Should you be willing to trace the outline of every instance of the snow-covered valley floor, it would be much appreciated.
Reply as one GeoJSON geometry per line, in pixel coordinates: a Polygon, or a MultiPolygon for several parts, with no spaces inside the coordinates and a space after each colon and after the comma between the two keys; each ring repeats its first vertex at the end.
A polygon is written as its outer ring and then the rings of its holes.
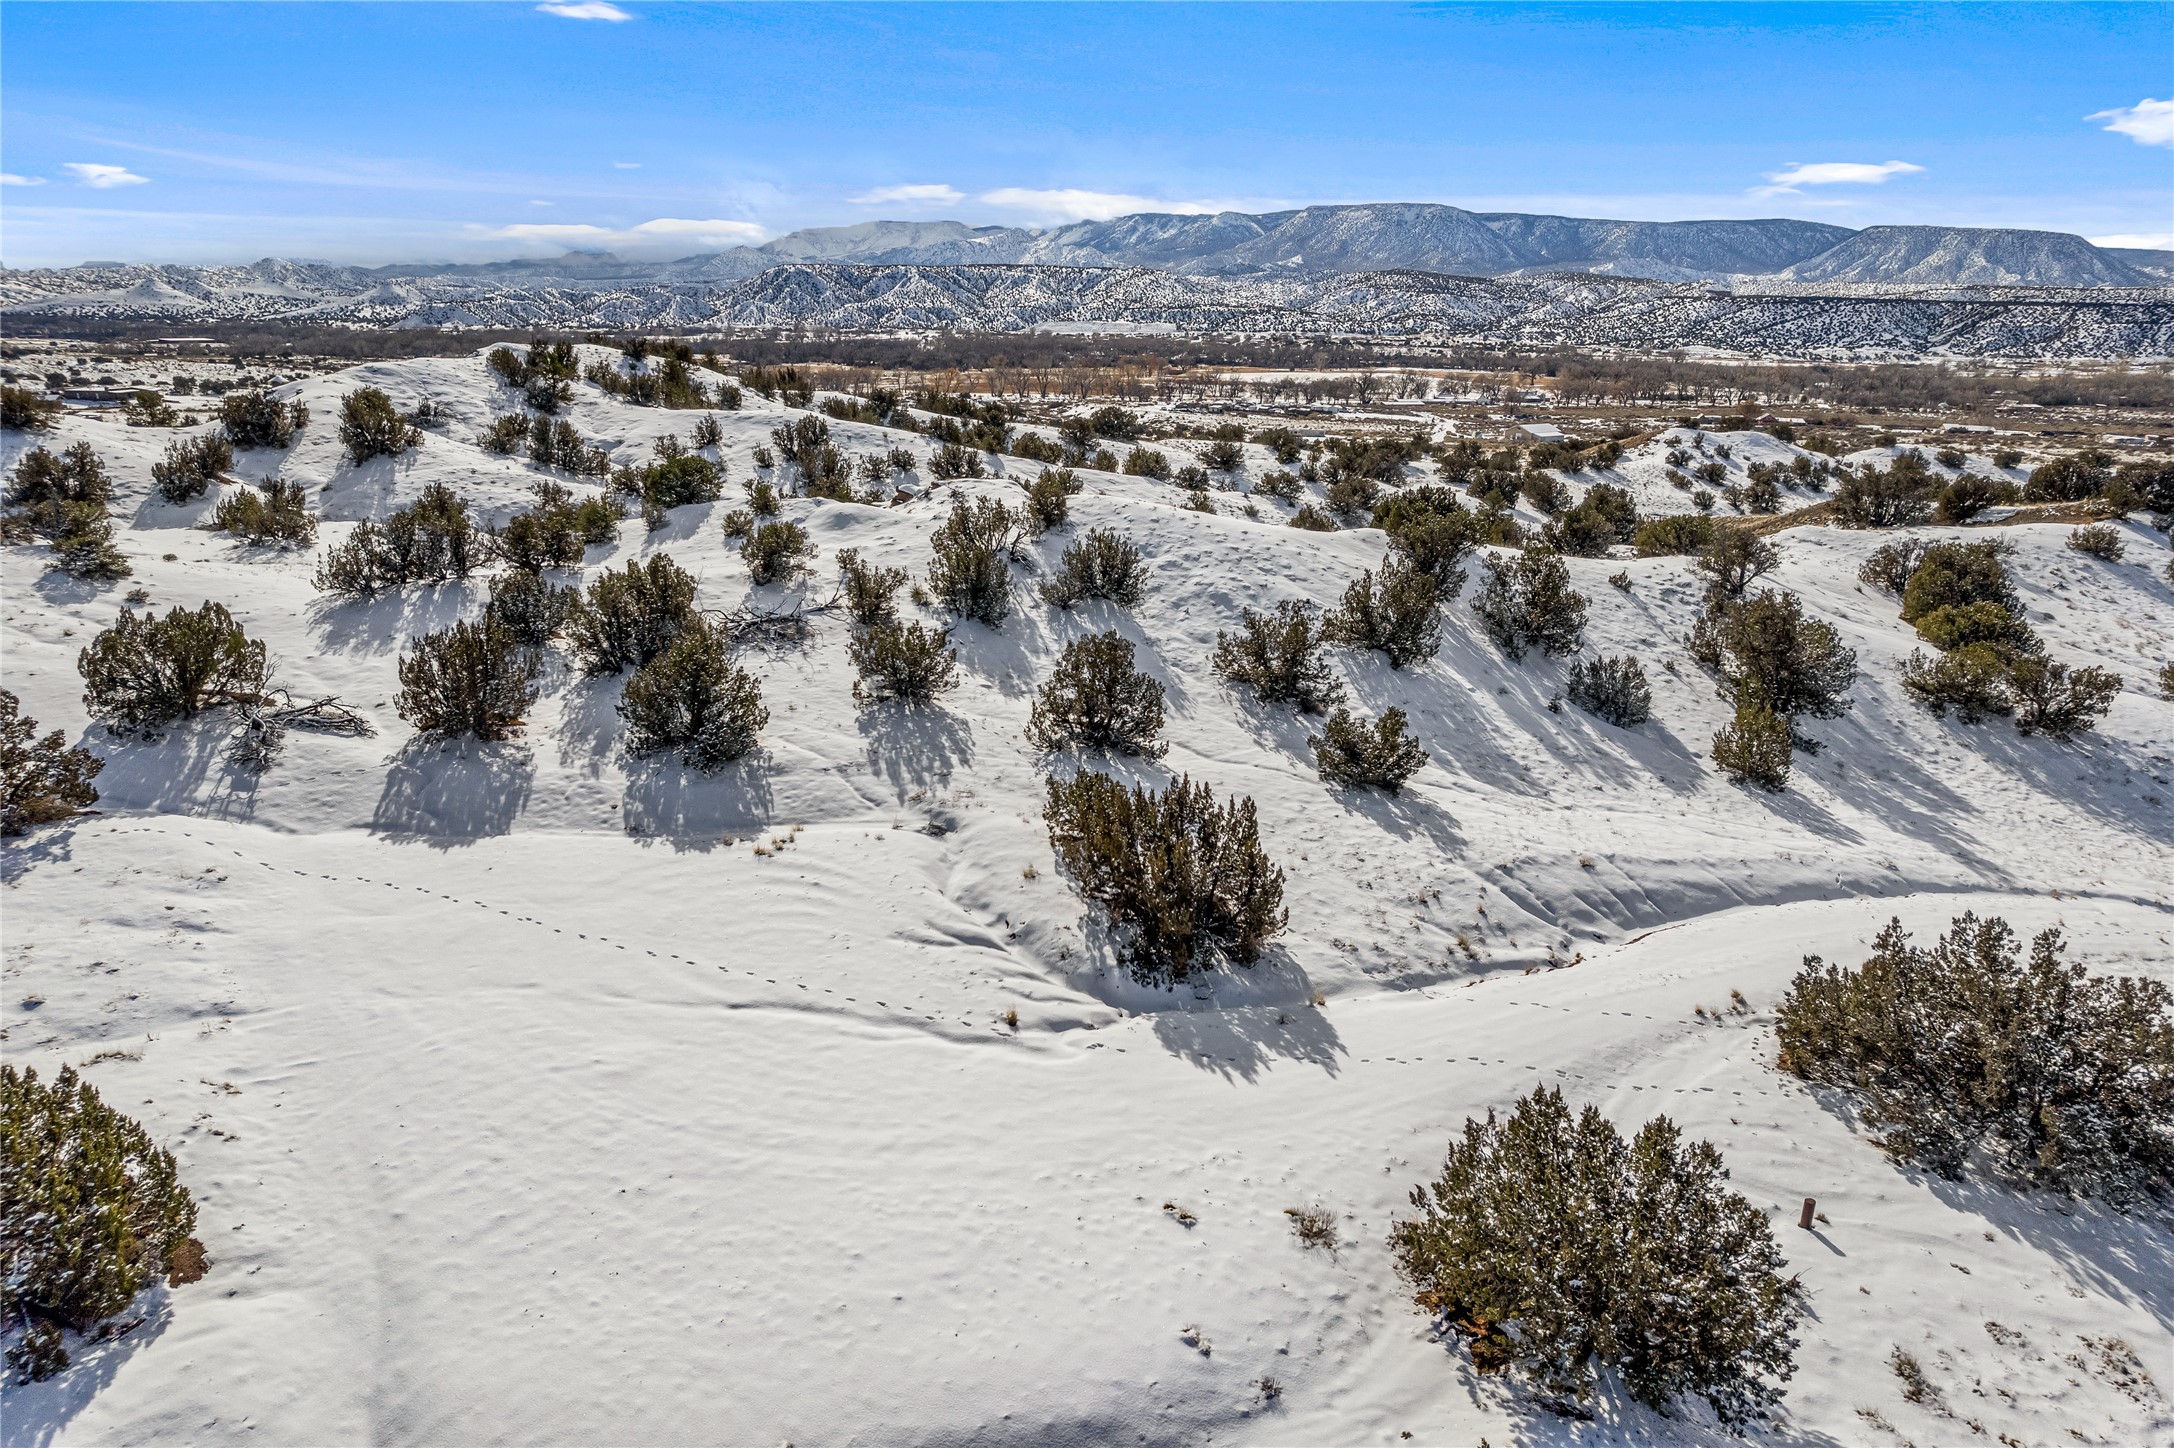
{"type": "MultiPolygon", "coordinates": [[[[1455,603],[1438,656],[1406,671],[1336,650],[1355,706],[1404,708],[1432,760],[1398,799],[1331,789],[1314,776],[1302,719],[1232,694],[1206,665],[1242,605],[1336,598],[1385,548],[1380,532],[1309,533],[1236,513],[1190,513],[1175,488],[1098,472],[1016,579],[1011,620],[956,628],[965,684],[932,711],[856,710],[838,616],[797,647],[742,652],[772,710],[762,754],[710,777],[622,751],[618,686],[553,662],[522,740],[503,745],[416,742],[390,706],[405,639],[481,609],[484,578],[341,605],[312,591],[310,557],[243,551],[151,493],[149,468],[173,433],[69,416],[56,433],[107,458],[132,579],[100,589],[42,572],[43,548],[6,550],[4,682],[32,716],[107,756],[99,812],[5,846],[5,1057],[43,1070],[70,1062],[179,1156],[214,1264],[204,1281],[144,1298],[145,1325],[0,1402],[7,1443],[1204,1443],[1630,1444],[1726,1441],[1718,1431],[1609,1400],[1591,1423],[1555,1416],[1433,1335],[1393,1273],[1383,1236],[1464,1120],[1549,1083],[1629,1129],[1661,1111],[1717,1145],[1810,1290],[1780,1444],[2174,1442],[2174,1231],[2166,1222],[1894,1166],[1834,1099],[1775,1071],[1770,1011],[1806,952],[1854,965],[1891,914],[1925,939],[1967,908],[2030,933],[2056,923],[2093,970],[2174,978],[2174,708],[2152,686],[2174,643],[2163,543],[2134,525],[2122,563],[2067,551],[2062,527],[2004,529],[2030,621],[2057,658],[2121,671],[2128,685],[2098,728],[2068,745],[1927,716],[1898,687],[1915,635],[1855,572],[1881,535],[1791,528],[1776,578],[1859,652],[1855,703],[1778,797],[1729,786],[1705,755],[1726,708],[1681,646],[1701,592],[1687,559],[1569,560],[1595,650],[1640,656],[1654,684],[1654,719],[1623,731],[1562,705],[1560,661],[1507,662],[1455,603]],[[1287,872],[1290,930],[1258,965],[1172,992],[1131,982],[1054,860],[1040,818],[1043,761],[1021,734],[1034,687],[1068,639],[1115,627],[1169,692],[1168,758],[1122,775],[1193,778],[1258,802],[1264,847],[1287,872]],[[261,776],[227,762],[231,721],[212,715],[151,742],[114,740],[85,720],[74,657],[140,584],[154,608],[226,602],[298,696],[336,693],[376,722],[372,739],[295,733],[261,776]],[[1034,574],[1090,526],[1126,532],[1151,565],[1142,605],[1061,613],[1033,598],[1034,574]],[[1320,1203],[1338,1218],[1339,1250],[1305,1250],[1284,1211],[1320,1203]],[[1888,1362],[1898,1345],[1923,1362],[1941,1405],[1907,1402],[1888,1362]],[[2125,1339],[2155,1381],[2124,1380],[2083,1339],[2125,1339]],[[1828,1221],[1795,1228],[1806,1195],[1828,1221]]],[[[474,359],[377,364],[299,386],[315,417],[290,455],[244,454],[242,471],[306,483],[331,540],[444,481],[500,520],[544,473],[466,441],[509,401],[474,359]],[[348,466],[333,437],[338,395],[365,381],[455,417],[406,460],[348,466]]],[[[754,395],[721,420],[727,495],[590,550],[587,569],[668,552],[726,609],[752,591],[721,514],[743,502],[752,451],[789,412],[754,395]]],[[[756,598],[828,597],[838,548],[921,575],[946,497],[889,508],[788,499],[821,551],[815,578],[756,598]]],[[[569,416],[630,459],[691,416],[619,405],[583,384],[569,416]]],[[[832,422],[846,452],[928,446],[909,434],[832,422]]],[[[1011,475],[957,486],[1002,497],[1039,468],[1006,458],[1011,475]]]]}

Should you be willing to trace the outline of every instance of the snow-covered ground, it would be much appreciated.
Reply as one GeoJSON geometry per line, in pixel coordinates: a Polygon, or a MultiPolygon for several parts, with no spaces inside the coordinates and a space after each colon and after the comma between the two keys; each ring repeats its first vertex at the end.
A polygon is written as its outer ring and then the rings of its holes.
{"type": "MultiPolygon", "coordinates": [[[[745,653],[772,709],[761,757],[710,777],[622,753],[616,681],[553,666],[523,740],[502,746],[414,742],[390,705],[403,641],[480,608],[483,579],[342,605],[313,593],[308,556],[245,553],[149,495],[149,467],[173,435],[71,415],[57,439],[89,438],[114,470],[133,580],[100,590],[41,572],[42,549],[6,552],[5,681],[32,715],[105,753],[101,813],[5,849],[5,1051],[17,1065],[73,1063],[180,1155],[215,1267],[54,1382],[7,1390],[6,1442],[869,1442],[1641,1443],[1706,1441],[1706,1430],[1614,1403],[1591,1425],[1553,1417],[1434,1338],[1392,1274],[1383,1234],[1464,1118],[1549,1082],[1630,1127],[1663,1110],[1719,1146],[1812,1293],[1780,1443],[1958,1443],[2165,1443],[2174,1430],[2174,1235],[2164,1223],[1897,1169],[1827,1100],[1774,1071],[1769,1011],[1807,951],[1852,964],[1891,913],[1926,935],[1966,908],[2065,931],[2093,969],[2174,977],[2174,711],[2151,677],[2174,650],[2174,595],[2145,529],[2113,565],[2063,549],[2064,528],[2006,529],[2029,618],[2057,658],[2114,667],[2129,684],[2097,731],[2068,746],[1926,717],[1896,683],[1915,636],[1854,574],[1879,535],[1790,529],[1778,578],[1860,652],[1856,704],[1778,798],[1728,786],[1704,754],[1725,707],[1680,647],[1701,590],[1685,559],[1568,561],[1591,606],[1588,646],[1646,662],[1656,717],[1626,732],[1561,706],[1562,663],[1504,661],[1456,604],[1437,658],[1397,673],[1373,655],[1336,655],[1356,706],[1405,708],[1433,760],[1397,800],[1328,789],[1312,773],[1303,720],[1231,694],[1206,661],[1241,606],[1335,598],[1385,551],[1381,533],[1289,530],[1286,506],[1220,491],[1211,517],[1166,485],[1090,472],[1068,529],[1040,540],[1004,629],[957,628],[965,685],[924,714],[855,710],[839,619],[797,649],[745,653]],[[1119,628],[1169,692],[1169,757],[1130,776],[1188,775],[1259,802],[1265,847],[1287,871],[1291,930],[1258,966],[1171,993],[1130,982],[1054,862],[1039,817],[1044,763],[1021,736],[1033,689],[1069,638],[1119,628]],[[138,584],[157,608],[225,601],[298,695],[336,693],[375,719],[375,739],[294,734],[268,774],[236,772],[217,717],[143,744],[87,729],[74,657],[138,584]],[[1129,534],[1152,568],[1140,608],[1057,613],[1032,598],[1032,576],[1089,526],[1129,534]],[[1338,1214],[1341,1251],[1302,1250],[1283,1211],[1320,1202],[1338,1214]],[[1898,1344],[1923,1362],[1951,1416],[1905,1401],[1887,1360],[1898,1344]],[[2128,1341],[2157,1382],[2123,1387],[2082,1337],[2128,1341]],[[1829,1224],[1793,1226],[1808,1194],[1829,1224]]],[[[467,442],[509,399],[475,358],[374,364],[298,386],[316,417],[291,454],[243,461],[309,485],[332,541],[442,480],[502,519],[542,473],[467,442]],[[365,381],[457,419],[401,463],[345,464],[331,425],[339,394],[365,381]]],[[[590,551],[589,570],[664,551],[700,577],[705,607],[739,605],[749,578],[719,526],[783,409],[753,395],[723,423],[727,497],[590,551]]],[[[799,593],[827,597],[837,548],[920,574],[950,487],[897,508],[788,500],[824,555],[799,593]]],[[[634,459],[691,415],[617,405],[584,383],[570,417],[634,459]]],[[[902,432],[831,422],[847,453],[928,445],[902,432]]],[[[1006,458],[1011,475],[959,486],[1001,496],[1039,467],[1006,458]]]]}

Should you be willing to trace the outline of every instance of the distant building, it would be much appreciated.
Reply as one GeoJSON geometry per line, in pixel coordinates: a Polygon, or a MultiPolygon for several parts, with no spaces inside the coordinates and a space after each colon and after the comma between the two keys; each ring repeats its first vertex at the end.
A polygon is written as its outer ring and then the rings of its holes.
{"type": "Polygon", "coordinates": [[[1532,440],[1543,442],[1562,442],[1566,436],[1561,429],[1551,424],[1543,423],[1525,423],[1518,425],[1517,431],[1525,435],[1532,440]]]}

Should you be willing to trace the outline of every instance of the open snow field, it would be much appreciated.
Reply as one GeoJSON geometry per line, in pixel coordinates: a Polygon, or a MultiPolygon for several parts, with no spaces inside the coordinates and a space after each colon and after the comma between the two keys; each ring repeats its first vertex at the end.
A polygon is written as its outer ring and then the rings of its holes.
{"type": "MultiPolygon", "coordinates": [[[[1206,663],[1241,606],[1337,596],[1385,551],[1381,533],[1289,530],[1283,504],[1193,514],[1176,488],[1094,472],[1038,566],[1090,526],[1130,535],[1152,567],[1140,608],[1048,609],[1018,567],[1013,618],[955,630],[966,682],[935,710],[855,709],[839,615],[798,648],[742,652],[772,709],[762,755],[710,777],[622,752],[617,678],[583,679],[558,656],[520,742],[416,743],[390,706],[404,640],[480,610],[484,578],[341,605],[312,591],[310,556],[242,551],[150,493],[150,465],[176,434],[73,415],[47,445],[89,438],[116,475],[115,517],[136,577],[101,590],[41,571],[44,549],[7,549],[3,672],[28,713],[105,754],[100,812],[5,847],[5,1055],[43,1072],[69,1061],[179,1156],[215,1266],[201,1283],[145,1298],[150,1320],[50,1382],[6,1390],[6,1443],[1205,1443],[1627,1444],[1726,1441],[1717,1431],[1608,1400],[1591,1423],[1554,1416],[1435,1337],[1393,1274],[1383,1236],[1464,1119],[1549,1083],[1630,1129],[1660,1111],[1717,1144],[1810,1290],[1780,1444],[2174,1443],[2174,1232],[2167,1223],[1892,1166],[1834,1100],[1774,1071],[1770,1010],[1807,951],[1854,965],[1891,914],[1926,939],[1964,909],[2005,916],[2022,936],[2057,923],[2093,970],[2174,977],[2174,709],[2151,686],[2174,641],[2163,547],[2137,526],[2119,564],[2066,551],[2064,527],[2005,529],[2029,619],[2057,658],[2119,670],[2128,686],[2097,730],[2068,745],[1928,717],[1896,681],[1915,636],[1855,573],[1879,534],[1786,529],[1777,577],[1860,654],[1856,702],[1777,797],[1732,788],[1705,757],[1725,706],[1680,646],[1701,594],[1687,559],[1567,561],[1591,608],[1588,648],[1640,656],[1655,686],[1652,722],[1619,731],[1563,705],[1560,661],[1507,662],[1456,603],[1438,657],[1405,671],[1337,650],[1356,707],[1403,707],[1433,760],[1396,800],[1327,788],[1313,775],[1303,720],[1231,693],[1206,663]],[[1171,992],[1130,982],[1054,861],[1040,819],[1043,762],[1021,736],[1033,690],[1068,638],[1116,627],[1169,692],[1168,758],[1120,775],[1193,778],[1258,801],[1264,847],[1286,869],[1290,930],[1258,965],[1171,992]],[[226,602],[298,696],[334,693],[375,720],[374,739],[293,734],[269,773],[236,770],[218,715],[146,744],[87,729],[74,657],[140,584],[156,608],[226,602]],[[1303,1250],[1283,1212],[1318,1202],[1339,1217],[1340,1250],[1303,1250]],[[1907,1403],[1887,1358],[1900,1345],[1924,1363],[1939,1403],[1907,1403]],[[2150,1375],[2142,1382],[2085,1340],[2125,1339],[2150,1375]],[[1828,1224],[1794,1227],[1809,1194],[1828,1224]]],[[[239,471],[307,483],[330,542],[442,480],[500,521],[545,473],[468,441],[510,399],[476,358],[375,364],[297,386],[314,419],[289,455],[244,454],[239,471]],[[334,437],[338,396],[366,382],[455,417],[407,459],[349,467],[334,437]]],[[[751,395],[723,423],[727,497],[590,550],[587,571],[664,551],[702,579],[704,607],[734,608],[751,587],[718,518],[743,501],[752,450],[789,411],[751,395]]],[[[828,597],[838,548],[921,575],[952,487],[894,508],[788,499],[822,552],[813,579],[756,598],[828,597]]],[[[571,420],[627,460],[693,416],[624,406],[580,384],[571,420]]],[[[913,435],[833,421],[843,452],[929,447],[913,435]]],[[[1040,468],[1004,458],[1011,475],[956,486],[1002,496],[1040,468]]]]}

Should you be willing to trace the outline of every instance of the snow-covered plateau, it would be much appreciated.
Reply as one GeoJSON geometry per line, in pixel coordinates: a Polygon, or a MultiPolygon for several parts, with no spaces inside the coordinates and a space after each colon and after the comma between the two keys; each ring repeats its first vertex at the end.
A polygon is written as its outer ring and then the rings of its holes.
{"type": "MultiPolygon", "coordinates": [[[[931,708],[856,707],[843,617],[819,612],[805,642],[740,648],[771,710],[759,753],[710,775],[624,750],[619,677],[586,678],[555,650],[521,736],[505,744],[417,739],[392,708],[408,640],[481,611],[485,576],[342,603],[312,588],[313,554],[244,549],[202,526],[227,483],[186,506],[161,501],[150,471],[177,432],[70,412],[43,438],[7,432],[0,460],[87,440],[109,466],[127,581],[97,586],[46,570],[44,547],[5,549],[4,681],[30,715],[105,756],[97,810],[4,846],[5,1057],[44,1072],[70,1063],[178,1156],[213,1264],[204,1280],[141,1298],[143,1324],[0,1402],[5,1443],[1656,1444],[1736,1442],[1694,1410],[1667,1417],[1604,1393],[1590,1421],[1549,1412],[1517,1379],[1486,1376],[1414,1306],[1384,1240],[1465,1120],[1550,1084],[1629,1130],[1662,1112],[1723,1152],[1736,1189],[1764,1210],[1809,1302],[1775,1445],[2174,1443],[2174,1230],[2163,1218],[1894,1164],[1835,1096],[1776,1071],[1772,1009],[1808,952],[1854,966],[1891,916],[1927,941],[1965,909],[2063,933],[2090,970],[2174,980],[2174,707],[2155,686],[2174,644],[2164,538],[2135,523],[2115,563],[2064,548],[2068,524],[2001,528],[2027,617],[2055,658],[2125,676],[2109,714],[2069,743],[1929,716],[1898,684],[1918,637],[1857,569],[1890,534],[1781,528],[1774,576],[1857,652],[1853,701],[1777,795],[1729,784],[1707,754],[1729,708],[1683,648],[1703,587],[1687,558],[1566,559],[1590,610],[1584,651],[1637,656],[1653,683],[1652,719],[1620,730],[1561,702],[1567,660],[1505,658],[1458,600],[1435,656],[1394,671],[1375,652],[1330,651],[1355,706],[1404,709],[1430,760],[1399,796],[1332,788],[1315,775],[1306,719],[1225,686],[1208,657],[1241,610],[1298,598],[1329,606],[1386,552],[1380,531],[1287,528],[1293,505],[1250,493],[1272,462],[1258,445],[1207,514],[1151,479],[1082,470],[1069,524],[1028,544],[1004,625],[954,624],[963,684],[931,708]],[[1189,777],[1257,803],[1263,847],[1287,875],[1288,930],[1260,960],[1173,990],[1133,981],[1051,851],[1042,780],[1082,762],[1040,755],[1023,736],[1033,693],[1068,640],[1113,628],[1168,694],[1165,759],[1085,762],[1137,781],[1189,777]],[[135,590],[151,610],[224,602],[297,697],[336,695],[376,724],[374,738],[294,732],[265,772],[234,763],[228,713],[121,740],[86,718],[76,656],[135,590]],[[1069,540],[1098,527],[1128,536],[1149,565],[1142,603],[1055,610],[1033,593],[1069,540]],[[1306,1250],[1285,1211],[1323,1205],[1341,1247],[1306,1250]],[[1911,1353],[1938,1392],[1910,1401],[1889,1362],[1911,1353]],[[2127,1342],[2150,1375],[2125,1374],[2086,1339],[2127,1342]]],[[[442,483],[500,524],[552,473],[472,441],[516,400],[477,356],[375,363],[284,387],[313,414],[291,451],[241,453],[235,473],[303,484],[328,546],[442,483]],[[335,434],[341,395],[367,384],[445,418],[412,453],[351,465],[335,434]]],[[[581,573],[666,553],[698,578],[705,609],[827,600],[841,549],[921,577],[953,496],[1020,498],[1026,460],[886,506],[785,498],[820,552],[812,578],[756,588],[722,517],[742,505],[773,426],[807,415],[752,393],[719,421],[725,498],[623,523],[581,573]]],[[[643,460],[696,415],[627,405],[582,382],[564,415],[616,460],[643,460]]],[[[1646,513],[1686,510],[1656,437],[1613,471],[1646,513]]],[[[842,452],[930,451],[924,435],[831,420],[842,452]]],[[[1797,457],[1788,443],[1745,434],[1727,468],[1797,457]]]]}

